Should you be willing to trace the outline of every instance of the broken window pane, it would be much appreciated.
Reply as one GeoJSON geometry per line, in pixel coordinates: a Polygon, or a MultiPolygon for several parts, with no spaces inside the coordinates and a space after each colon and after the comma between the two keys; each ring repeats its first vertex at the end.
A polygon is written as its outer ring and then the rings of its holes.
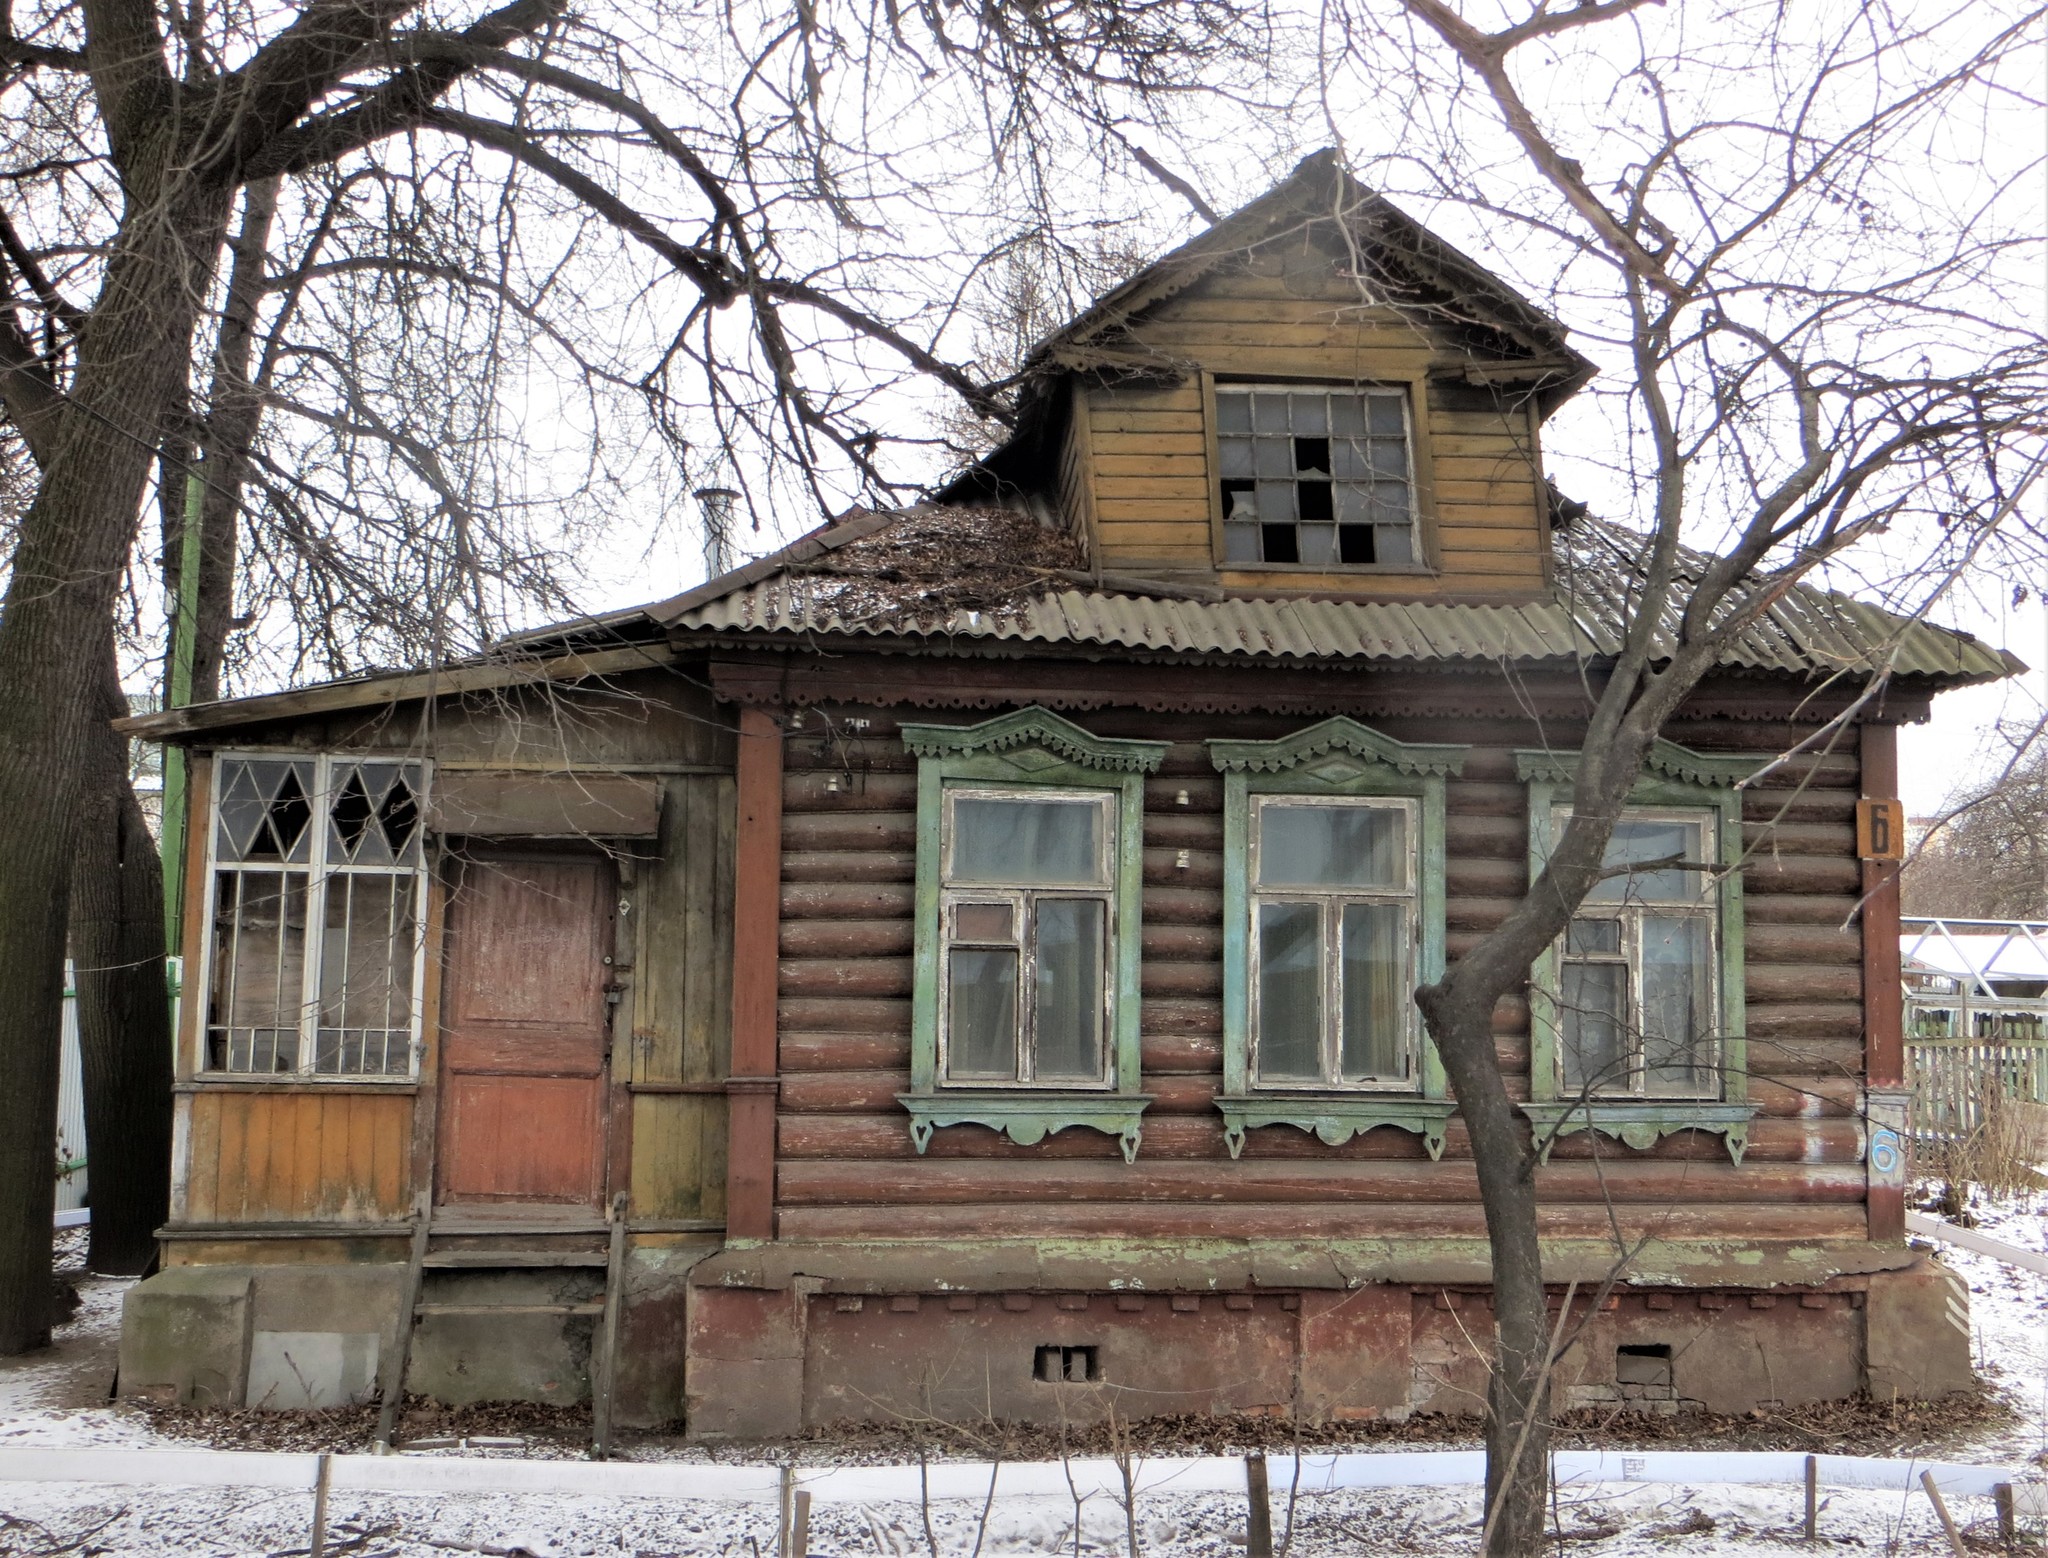
{"type": "Polygon", "coordinates": [[[1225,533],[1226,560],[1317,566],[1413,562],[1413,501],[1405,391],[1224,386],[1217,390],[1219,482],[1226,528],[1255,507],[1261,529],[1225,533]],[[1316,530],[1334,521],[1377,528],[1342,538],[1316,530]],[[1247,481],[1256,482],[1256,502],[1246,505],[1240,496],[1247,481]]]}

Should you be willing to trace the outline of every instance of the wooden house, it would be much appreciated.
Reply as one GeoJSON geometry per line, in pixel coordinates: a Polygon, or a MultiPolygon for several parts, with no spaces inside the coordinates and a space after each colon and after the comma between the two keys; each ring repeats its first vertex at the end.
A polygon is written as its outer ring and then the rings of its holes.
{"type": "MultiPolygon", "coordinates": [[[[596,1398],[599,1418],[745,1437],[917,1415],[1077,1421],[1105,1413],[1265,1411],[1312,1421],[1477,1408],[1489,1268],[1467,1137],[1409,996],[1522,893],[1568,799],[1587,685],[1610,654],[1639,545],[1558,497],[1542,469],[1545,419],[1591,375],[1560,326],[1322,158],[1096,304],[1035,354],[1015,435],[927,505],[857,515],[668,601],[526,637],[484,661],[153,714],[130,726],[190,749],[196,794],[173,1207],[161,1271],[128,1298],[120,1384],[129,1393],[279,1405],[364,1397],[381,1379],[450,1400],[596,1398]]],[[[1722,868],[1619,876],[1495,1016],[1501,1066],[1552,1146],[1539,1181],[1553,1278],[1584,1293],[1635,1251],[1563,1374],[1567,1401],[1728,1410],[1854,1394],[1933,1395],[1969,1382],[1965,1293],[1903,1238],[1897,898],[1888,866],[1858,856],[1857,803],[1896,792],[1895,731],[1942,689],[2010,674],[2010,659],[1967,637],[1801,587],[1744,636],[1670,726],[1615,842],[1616,863],[1682,856],[1722,868]]]]}

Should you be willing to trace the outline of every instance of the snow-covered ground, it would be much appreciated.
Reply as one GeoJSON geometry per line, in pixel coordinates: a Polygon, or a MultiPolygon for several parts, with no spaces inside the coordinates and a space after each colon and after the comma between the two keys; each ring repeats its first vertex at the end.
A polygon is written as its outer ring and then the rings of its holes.
{"type": "MultiPolygon", "coordinates": [[[[774,1511],[757,1506],[529,1495],[410,1496],[337,1494],[331,1507],[328,1552],[359,1558],[434,1558],[447,1553],[773,1558],[776,1540],[774,1511]]],[[[1132,1535],[1145,1558],[1229,1558],[1245,1548],[1245,1504],[1238,1496],[1164,1493],[1141,1498],[1132,1516],[1113,1498],[1000,1498],[984,1512],[981,1501],[817,1505],[812,1514],[810,1552],[835,1558],[917,1558],[929,1554],[1128,1553],[1132,1535]]],[[[311,1495],[271,1490],[184,1490],[0,1483],[0,1554],[276,1555],[307,1551],[311,1495]]],[[[1556,1520],[1569,1546],[1608,1558],[1717,1553],[1812,1555],[1799,1533],[1804,1497],[1797,1487],[1611,1486],[1560,1493],[1556,1520]]],[[[144,1412],[108,1401],[123,1282],[81,1278],[82,1308],[46,1353],[0,1363],[0,1446],[192,1447],[155,1430],[144,1412]]],[[[2048,1276],[2008,1267],[1988,1257],[1946,1247],[1942,1254],[1971,1285],[1978,1368],[2011,1409],[1968,1437],[1941,1445],[1942,1459],[2048,1468],[2048,1276]]],[[[1442,1553],[1472,1550],[1482,1514],[1478,1489],[1358,1490],[1290,1498],[1284,1480],[1274,1488],[1274,1527],[1290,1558],[1342,1553],[1442,1553]]],[[[1946,1553],[1946,1542],[1923,1494],[1827,1491],[1819,1524],[1824,1542],[1874,1553],[1946,1553]]],[[[1976,1208],[1983,1233],[2048,1252],[2048,1196],[1976,1208]]],[[[1957,1499],[1951,1512],[1986,1545],[1996,1529],[1988,1500],[1957,1499]]],[[[675,1456],[677,1448],[648,1444],[637,1456],[675,1456]]]]}

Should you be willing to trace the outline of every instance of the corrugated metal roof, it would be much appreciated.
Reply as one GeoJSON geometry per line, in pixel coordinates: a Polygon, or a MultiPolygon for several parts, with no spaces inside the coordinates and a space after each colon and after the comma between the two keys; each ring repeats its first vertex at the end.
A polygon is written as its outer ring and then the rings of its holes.
{"type": "MultiPolygon", "coordinates": [[[[942,616],[845,619],[834,607],[839,584],[832,575],[782,571],[689,606],[667,619],[671,629],[758,633],[777,636],[828,634],[1096,646],[1134,651],[1281,660],[1486,661],[1562,661],[1618,653],[1626,602],[1623,576],[1577,557],[1564,567],[1555,598],[1516,606],[1291,598],[1166,599],[1073,588],[1048,593],[1000,613],[958,612],[942,616]]],[[[1968,635],[1920,623],[1836,594],[1794,585],[1732,643],[1721,664],[1810,675],[1878,669],[1964,682],[1997,679],[2021,669],[2018,661],[1968,635]]]]}

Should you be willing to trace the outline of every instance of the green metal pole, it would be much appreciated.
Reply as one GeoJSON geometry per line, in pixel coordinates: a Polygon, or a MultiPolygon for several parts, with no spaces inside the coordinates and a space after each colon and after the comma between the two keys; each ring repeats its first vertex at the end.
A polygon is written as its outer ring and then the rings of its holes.
{"type": "MultiPolygon", "coordinates": [[[[201,563],[202,481],[196,472],[188,474],[184,518],[180,536],[177,590],[171,621],[171,650],[167,664],[165,708],[177,708],[191,703],[195,658],[201,563]]],[[[186,757],[183,747],[174,743],[164,747],[163,807],[161,825],[167,952],[174,957],[181,953],[185,867],[188,844],[190,798],[186,757]]]]}

